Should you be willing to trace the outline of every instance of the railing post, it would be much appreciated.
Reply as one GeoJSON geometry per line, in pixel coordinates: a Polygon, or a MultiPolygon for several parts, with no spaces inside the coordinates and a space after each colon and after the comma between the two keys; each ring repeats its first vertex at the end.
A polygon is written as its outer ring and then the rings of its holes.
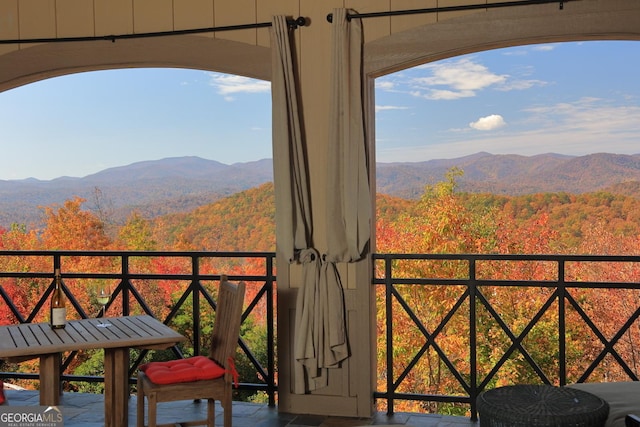
{"type": "Polygon", "coordinates": [[[395,392],[394,386],[393,361],[393,321],[392,298],[393,283],[392,276],[392,258],[388,257],[385,257],[385,295],[386,317],[386,347],[387,381],[387,415],[393,415],[394,411],[394,400],[393,396],[395,392]]]}
{"type": "Polygon", "coordinates": [[[192,276],[190,285],[192,290],[192,307],[194,342],[194,355],[200,355],[201,347],[200,349],[201,327],[201,319],[199,305],[200,307],[200,298],[199,265],[199,260],[198,256],[194,255],[191,257],[192,265],[192,276]]]}
{"type": "MultiPolygon", "coordinates": [[[[59,386],[59,395],[62,396],[64,390],[63,385],[62,377],[64,376],[64,367],[62,358],[60,353],[54,363],[60,364],[60,368],[57,369],[60,373],[60,377],[56,380],[59,386]]],[[[59,253],[54,253],[53,258],[53,268],[54,274],[57,269],[61,269],[61,257],[59,253]]],[[[56,281],[55,277],[53,280],[56,281]]]]}
{"type": "Polygon", "coordinates": [[[566,385],[567,378],[566,377],[566,329],[565,308],[566,298],[565,275],[565,259],[559,259],[558,262],[558,319],[559,349],[559,385],[562,386],[566,385]]]}
{"type": "Polygon", "coordinates": [[[53,271],[55,272],[56,269],[61,269],[61,257],[59,253],[54,253],[53,256],[53,271]]]}
{"type": "Polygon", "coordinates": [[[275,375],[275,356],[274,345],[273,345],[275,337],[274,324],[274,298],[273,285],[274,281],[273,270],[273,264],[274,258],[271,256],[265,256],[267,272],[266,271],[267,281],[267,287],[266,292],[267,298],[266,302],[267,310],[267,342],[272,344],[267,346],[267,362],[268,376],[267,380],[268,394],[268,404],[271,408],[276,406],[275,395],[277,390],[276,389],[274,381],[275,375]]]}
{"type": "Polygon", "coordinates": [[[477,421],[476,399],[478,394],[477,381],[477,333],[476,310],[476,296],[477,292],[476,271],[476,258],[469,258],[469,318],[470,348],[469,356],[470,370],[470,395],[471,401],[470,405],[471,415],[471,421],[477,421]]]}
{"type": "Polygon", "coordinates": [[[130,297],[130,288],[131,284],[129,274],[129,257],[127,254],[123,254],[121,259],[122,261],[122,284],[123,282],[122,291],[122,311],[125,316],[130,314],[130,305],[129,301],[130,297]]]}

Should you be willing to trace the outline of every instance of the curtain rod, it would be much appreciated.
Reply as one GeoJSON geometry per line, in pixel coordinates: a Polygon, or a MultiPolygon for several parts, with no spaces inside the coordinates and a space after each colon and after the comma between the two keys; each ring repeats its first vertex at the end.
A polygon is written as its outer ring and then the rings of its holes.
{"type": "MultiPolygon", "coordinates": [[[[461,11],[483,9],[487,9],[507,7],[532,5],[554,3],[559,3],[559,9],[563,10],[565,2],[576,1],[581,0],[524,0],[520,1],[515,1],[496,3],[480,4],[466,5],[420,9],[401,10],[395,11],[347,14],[347,20],[354,18],[361,18],[380,17],[404,15],[442,12],[461,11]]],[[[332,22],[333,18],[333,13],[329,13],[326,18],[328,22],[332,22]]]]}
{"type": "MultiPolygon", "coordinates": [[[[0,44],[13,44],[67,42],[86,41],[96,41],[105,40],[113,42],[122,39],[128,39],[156,37],[180,35],[237,30],[269,27],[273,26],[271,22],[265,22],[261,23],[249,24],[191,29],[131,34],[110,35],[98,36],[73,37],[51,38],[24,39],[4,40],[0,40],[0,44]]],[[[306,26],[307,20],[303,17],[299,17],[295,19],[287,19],[288,26],[292,29],[296,29],[301,26],[306,26]]]]}

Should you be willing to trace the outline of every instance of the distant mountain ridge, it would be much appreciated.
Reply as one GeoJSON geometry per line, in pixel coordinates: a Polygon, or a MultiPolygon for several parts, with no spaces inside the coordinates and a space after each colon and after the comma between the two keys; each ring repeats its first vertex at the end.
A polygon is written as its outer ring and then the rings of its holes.
{"type": "Polygon", "coordinates": [[[125,166],[110,168],[82,178],[62,177],[47,181],[32,179],[9,181],[0,181],[0,226],[8,227],[11,223],[23,223],[30,227],[36,227],[41,221],[39,206],[50,206],[78,196],[87,200],[85,207],[89,209],[107,208],[116,221],[121,221],[129,215],[132,210],[139,210],[144,216],[153,217],[170,213],[188,211],[230,195],[272,181],[272,161],[268,159],[251,162],[228,165],[215,161],[192,156],[139,162],[125,166]]]}
{"type": "Polygon", "coordinates": [[[483,152],[461,158],[411,163],[377,163],[377,192],[407,198],[418,198],[424,191],[425,185],[432,185],[442,180],[447,170],[456,166],[465,172],[459,180],[459,190],[469,192],[483,192],[508,195],[516,195],[546,192],[563,192],[579,194],[589,192],[604,190],[622,183],[640,181],[640,154],[627,155],[599,153],[582,156],[570,156],[551,153],[533,156],[509,155],[495,155],[483,152]]]}
{"type": "MultiPolygon", "coordinates": [[[[124,166],[110,168],[82,178],[62,177],[47,181],[32,179],[0,181],[0,226],[8,227],[13,223],[25,224],[30,228],[37,227],[42,220],[40,207],[60,204],[76,196],[86,198],[86,209],[108,211],[115,222],[121,222],[135,209],[148,218],[179,212],[187,212],[230,195],[273,181],[273,165],[271,159],[229,165],[193,156],[139,162],[124,166]]],[[[377,163],[376,191],[380,193],[410,199],[419,198],[426,186],[442,181],[449,168],[458,167],[465,172],[459,180],[460,191],[514,195],[544,192],[584,193],[608,189],[640,198],[640,154],[630,155],[600,153],[583,156],[569,156],[550,153],[535,156],[497,155],[483,152],[455,159],[441,159],[422,162],[377,163]]]]}

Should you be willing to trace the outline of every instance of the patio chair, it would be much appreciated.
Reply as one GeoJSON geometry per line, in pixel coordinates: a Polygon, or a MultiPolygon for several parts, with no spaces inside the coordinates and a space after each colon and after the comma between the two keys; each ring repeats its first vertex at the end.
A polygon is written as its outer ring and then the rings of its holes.
{"type": "Polygon", "coordinates": [[[220,281],[211,347],[209,357],[199,356],[166,362],[151,362],[141,366],[137,378],[137,427],[144,427],[145,407],[145,397],[147,398],[148,414],[148,427],[157,427],[157,403],[181,400],[207,400],[207,420],[168,423],[172,426],[178,423],[183,426],[204,425],[215,427],[215,400],[220,400],[224,415],[224,427],[232,427],[232,384],[238,380],[233,362],[238,343],[245,289],[245,283],[233,284],[228,282],[226,276],[222,276],[220,281]]]}

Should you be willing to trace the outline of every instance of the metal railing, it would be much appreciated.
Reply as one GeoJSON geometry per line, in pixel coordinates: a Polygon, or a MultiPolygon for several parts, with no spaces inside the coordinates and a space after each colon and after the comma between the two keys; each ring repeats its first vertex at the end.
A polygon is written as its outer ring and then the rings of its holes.
{"type": "MultiPolygon", "coordinates": [[[[620,347],[629,336],[640,341],[640,256],[373,254],[374,270],[373,285],[379,298],[379,352],[384,353],[379,385],[373,396],[386,404],[388,414],[394,413],[396,401],[411,401],[426,405],[433,403],[467,408],[472,420],[476,419],[475,399],[483,390],[515,380],[501,377],[505,370],[511,370],[516,356],[519,367],[529,367],[529,381],[559,385],[590,380],[601,374],[598,367],[605,361],[617,368],[609,370],[637,382],[640,369],[640,345],[633,347],[637,359],[630,360],[620,347]],[[605,330],[585,303],[594,292],[630,292],[627,306],[618,324],[605,330]],[[434,357],[449,374],[449,382],[457,386],[457,390],[418,390],[410,380],[424,361],[434,357]],[[515,306],[530,306],[530,315],[516,328],[497,297],[503,290],[519,295],[515,306]],[[553,344],[547,355],[554,363],[540,363],[530,338],[545,321],[547,328],[542,336],[553,344]],[[594,344],[588,354],[581,354],[576,367],[576,355],[570,355],[576,331],[588,331],[594,344]],[[408,349],[395,342],[400,334],[414,340],[408,349]],[[483,353],[488,348],[494,353],[489,362],[483,353]],[[457,347],[451,345],[451,338],[458,340],[457,347]],[[488,336],[502,335],[493,342],[488,336]]],[[[242,321],[261,308],[260,316],[266,323],[266,362],[255,356],[250,345],[241,339],[240,347],[256,371],[259,383],[241,382],[241,389],[266,391],[270,405],[275,405],[276,384],[275,339],[275,254],[268,252],[164,252],[0,251],[0,314],[17,322],[41,321],[48,307],[48,298],[52,290],[54,269],[61,265],[71,312],[82,318],[92,315],[71,292],[73,281],[111,280],[115,284],[107,311],[109,315],[147,313],[172,326],[182,311],[193,324],[190,340],[195,354],[200,352],[203,310],[216,307],[210,284],[225,274],[233,281],[244,281],[255,284],[253,296],[247,303],[242,321]],[[146,287],[162,281],[186,283],[174,297],[171,305],[160,315],[144,297],[146,287]],[[31,286],[38,292],[26,312],[12,297],[11,286],[31,286]],[[173,259],[172,269],[159,272],[148,266],[151,260],[173,259]],[[103,267],[87,267],[85,260],[102,260],[103,267]],[[253,260],[252,268],[247,268],[247,260],[253,260]]],[[[86,376],[63,372],[63,380],[97,382],[104,381],[101,376],[86,376]]],[[[34,373],[0,372],[3,378],[38,379],[34,373]]],[[[130,367],[131,381],[146,353],[139,353],[130,367]]],[[[63,360],[65,370],[72,364],[76,354],[72,353],[63,360]]],[[[181,348],[173,347],[174,354],[182,358],[181,348]]]]}
{"type": "MultiPolygon", "coordinates": [[[[394,413],[394,403],[399,400],[420,402],[424,405],[434,404],[467,407],[472,420],[477,420],[476,399],[482,390],[523,380],[561,386],[572,382],[629,380],[638,381],[639,365],[640,267],[640,256],[509,255],[390,254],[374,254],[374,285],[377,289],[379,318],[384,317],[384,356],[382,379],[374,396],[386,404],[388,414],[394,413]],[[451,393],[405,390],[413,374],[427,358],[437,361],[438,366],[447,372],[451,393]],[[396,343],[399,326],[405,324],[402,334],[411,334],[414,341],[409,351],[396,343]],[[506,290],[515,296],[509,304],[499,304],[506,290]],[[591,337],[591,341],[576,343],[577,338],[591,337]],[[548,352],[535,352],[537,346],[543,346],[548,352]],[[469,336],[464,339],[454,333],[460,331],[469,336]],[[516,319],[515,312],[529,317],[516,319]],[[611,321],[603,323],[603,316],[611,321]]],[[[422,373],[424,383],[433,379],[422,373]]]]}
{"type": "MultiPolygon", "coordinates": [[[[48,319],[48,298],[53,289],[54,269],[62,267],[63,278],[66,282],[64,290],[68,299],[68,318],[86,318],[92,315],[90,310],[72,290],[87,290],[90,285],[77,287],[77,283],[89,283],[99,281],[113,283],[112,296],[105,310],[111,315],[150,314],[171,327],[181,313],[187,312],[192,322],[189,339],[193,354],[201,354],[202,331],[205,323],[201,317],[203,313],[215,311],[216,303],[212,295],[215,285],[207,286],[210,282],[219,281],[222,274],[227,275],[230,281],[247,281],[247,296],[253,296],[247,302],[242,317],[244,323],[259,306],[262,311],[260,316],[266,327],[266,360],[259,360],[245,340],[240,339],[239,347],[255,369],[256,375],[262,382],[240,382],[240,390],[259,390],[267,393],[269,405],[274,406],[277,389],[275,370],[275,303],[274,292],[276,279],[274,266],[275,254],[271,252],[186,252],[102,251],[0,251],[0,308],[5,305],[3,323],[24,323],[48,319]],[[144,287],[164,282],[185,284],[168,306],[153,309],[153,305],[142,296],[150,293],[144,287]],[[13,298],[17,295],[24,296],[30,288],[33,301],[19,302],[13,298]],[[154,260],[171,261],[163,268],[154,267],[154,260]],[[84,271],[89,264],[94,271],[84,271]],[[15,292],[15,287],[20,287],[23,291],[15,292]],[[260,273],[248,273],[259,269],[260,273]]],[[[102,382],[103,376],[74,375],[66,371],[78,356],[76,351],[63,358],[63,381],[102,382]]],[[[130,383],[135,383],[134,374],[149,351],[141,351],[129,367],[130,383]]],[[[1,372],[2,378],[37,379],[38,373],[1,372]]],[[[182,347],[175,346],[171,349],[177,357],[183,357],[182,347]]],[[[101,310],[95,316],[100,317],[105,314],[101,310]]]]}

